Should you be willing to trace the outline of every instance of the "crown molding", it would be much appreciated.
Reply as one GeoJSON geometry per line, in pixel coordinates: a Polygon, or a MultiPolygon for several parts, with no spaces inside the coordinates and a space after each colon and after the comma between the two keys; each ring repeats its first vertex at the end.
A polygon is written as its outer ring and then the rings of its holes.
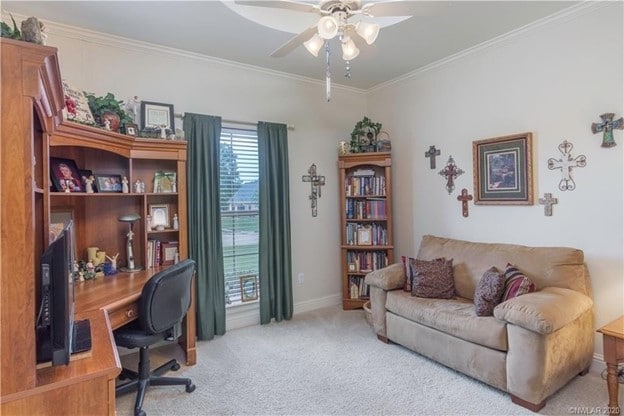
{"type": "MultiPolygon", "coordinates": [[[[325,82],[311,78],[243,63],[179,49],[104,33],[51,21],[46,19],[45,24],[49,34],[119,49],[135,53],[142,53],[164,57],[179,57],[197,61],[205,62],[243,69],[267,75],[321,86],[325,86],[325,82]]],[[[334,82],[331,88],[364,95],[366,90],[339,84],[334,82]]],[[[27,16],[15,13],[11,13],[16,20],[26,20],[27,16]]],[[[9,15],[3,11],[3,16],[9,15]]]]}
{"type": "Polygon", "coordinates": [[[473,55],[490,48],[500,47],[506,42],[517,39],[553,23],[563,23],[569,20],[616,2],[608,0],[584,0],[582,3],[572,6],[501,35],[449,56],[409,72],[391,80],[378,84],[364,91],[368,94],[384,88],[416,77],[422,74],[447,65],[473,55]]]}

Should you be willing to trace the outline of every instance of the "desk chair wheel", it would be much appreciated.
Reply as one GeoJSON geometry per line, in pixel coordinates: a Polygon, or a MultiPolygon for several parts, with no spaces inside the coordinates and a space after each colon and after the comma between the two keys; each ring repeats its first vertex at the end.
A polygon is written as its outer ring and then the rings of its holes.
{"type": "Polygon", "coordinates": [[[135,411],[134,415],[137,416],[146,416],[146,412],[141,409],[142,410],[135,411]]]}
{"type": "Polygon", "coordinates": [[[186,385],[185,389],[187,393],[192,393],[196,388],[196,386],[192,383],[186,385]]]}
{"type": "Polygon", "coordinates": [[[175,362],[170,368],[170,370],[174,371],[178,371],[181,367],[180,367],[179,363],[175,362]]]}

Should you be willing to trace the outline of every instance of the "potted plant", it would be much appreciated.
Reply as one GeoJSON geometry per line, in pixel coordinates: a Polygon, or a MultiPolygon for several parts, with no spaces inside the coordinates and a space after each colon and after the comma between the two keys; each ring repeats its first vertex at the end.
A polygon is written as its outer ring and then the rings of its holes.
{"type": "Polygon", "coordinates": [[[132,123],[133,119],[125,111],[122,107],[123,101],[121,100],[117,100],[111,92],[102,97],[98,97],[91,93],[84,92],[89,106],[94,118],[99,122],[102,127],[107,127],[112,131],[119,131],[120,126],[125,126],[125,123],[132,123]]]}
{"type": "Polygon", "coordinates": [[[381,130],[383,124],[374,122],[372,120],[365,116],[362,120],[357,122],[351,134],[351,143],[350,141],[351,152],[356,153],[362,148],[366,148],[369,146],[374,146],[377,136],[381,130]]]}

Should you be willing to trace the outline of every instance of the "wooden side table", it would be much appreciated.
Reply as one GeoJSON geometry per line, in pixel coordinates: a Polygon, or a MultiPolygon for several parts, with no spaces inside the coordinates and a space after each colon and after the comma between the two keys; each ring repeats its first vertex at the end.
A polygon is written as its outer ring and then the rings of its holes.
{"type": "Polygon", "coordinates": [[[620,409],[618,403],[618,363],[624,362],[624,316],[623,316],[597,330],[603,335],[603,349],[604,359],[607,364],[607,381],[609,397],[609,403],[608,405],[610,414],[620,414],[620,409]]]}

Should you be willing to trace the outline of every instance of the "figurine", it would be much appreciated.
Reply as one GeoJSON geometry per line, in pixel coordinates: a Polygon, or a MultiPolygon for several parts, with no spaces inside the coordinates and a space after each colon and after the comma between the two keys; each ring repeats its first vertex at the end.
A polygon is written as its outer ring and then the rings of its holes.
{"type": "Polygon", "coordinates": [[[110,265],[107,273],[105,269],[105,275],[111,275],[116,273],[117,271],[117,261],[119,254],[118,252],[115,256],[106,256],[106,258],[110,261],[110,265]]]}
{"type": "Polygon", "coordinates": [[[128,180],[126,176],[123,176],[122,183],[122,193],[129,193],[128,180]]]}
{"type": "Polygon", "coordinates": [[[174,230],[178,230],[179,228],[179,222],[177,212],[173,217],[173,228],[174,230]]]}
{"type": "Polygon", "coordinates": [[[172,181],[172,191],[173,193],[177,192],[177,186],[175,181],[172,181]]]}
{"type": "Polygon", "coordinates": [[[134,184],[134,193],[141,193],[141,183],[139,179],[137,179],[134,184]]]}
{"type": "Polygon", "coordinates": [[[85,184],[86,189],[86,193],[94,193],[93,182],[94,184],[94,176],[92,175],[87,178],[85,176],[84,180],[86,185],[85,184]]]}
{"type": "Polygon", "coordinates": [[[159,126],[160,132],[160,138],[162,139],[166,139],[166,131],[167,129],[165,124],[159,126]]]}
{"type": "Polygon", "coordinates": [[[108,120],[104,120],[104,129],[110,131],[111,129],[111,127],[110,120],[106,119],[108,120]]]}
{"type": "Polygon", "coordinates": [[[141,193],[145,193],[145,184],[143,180],[141,180],[140,183],[140,191],[141,193]]]}

